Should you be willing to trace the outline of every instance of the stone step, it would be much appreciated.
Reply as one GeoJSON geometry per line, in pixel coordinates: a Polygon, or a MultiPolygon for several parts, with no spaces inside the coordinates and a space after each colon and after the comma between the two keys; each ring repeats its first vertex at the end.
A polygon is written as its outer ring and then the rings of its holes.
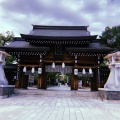
{"type": "Polygon", "coordinates": [[[16,95],[29,96],[45,96],[54,97],[52,96],[57,97],[83,97],[94,98],[98,98],[99,94],[99,91],[94,92],[90,91],[69,91],[71,90],[67,91],[63,91],[65,90],[61,91],[55,90],[57,91],[53,90],[55,91],[50,90],[46,90],[34,89],[25,89],[27,90],[23,89],[15,89],[15,91],[16,95]]]}

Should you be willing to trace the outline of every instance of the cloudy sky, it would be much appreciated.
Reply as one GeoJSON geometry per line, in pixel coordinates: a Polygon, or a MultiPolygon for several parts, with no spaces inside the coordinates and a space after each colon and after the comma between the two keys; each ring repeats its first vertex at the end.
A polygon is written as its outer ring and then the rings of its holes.
{"type": "Polygon", "coordinates": [[[13,31],[16,37],[21,36],[18,34],[23,33],[28,34],[32,28],[31,24],[44,25],[65,25],[70,26],[68,25],[79,26],[87,26],[89,25],[88,29],[91,33],[91,35],[101,35],[102,31],[104,31],[105,27],[107,26],[112,27],[118,25],[120,25],[120,0],[0,0],[0,34],[2,31],[2,33],[6,31],[13,31]]]}

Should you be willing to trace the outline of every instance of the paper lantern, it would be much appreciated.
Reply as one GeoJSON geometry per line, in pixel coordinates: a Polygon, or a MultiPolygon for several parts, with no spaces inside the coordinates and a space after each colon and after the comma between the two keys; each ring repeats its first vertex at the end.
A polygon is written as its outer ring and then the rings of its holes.
{"type": "Polygon", "coordinates": [[[62,64],[62,68],[65,68],[65,63],[63,62],[62,64]]]}
{"type": "Polygon", "coordinates": [[[74,69],[74,75],[78,75],[78,69],[74,69]]]}
{"type": "Polygon", "coordinates": [[[86,74],[86,72],[84,68],[83,67],[82,74],[86,74]]]}
{"type": "Polygon", "coordinates": [[[90,68],[89,70],[89,74],[92,74],[92,69],[90,68]]]}
{"type": "Polygon", "coordinates": [[[40,62],[42,62],[42,59],[40,59],[40,62]]]}
{"type": "Polygon", "coordinates": [[[38,68],[38,74],[41,74],[42,72],[42,68],[38,68]]]}
{"type": "Polygon", "coordinates": [[[34,73],[35,72],[35,68],[33,67],[32,66],[31,73],[34,73]]]}
{"type": "Polygon", "coordinates": [[[52,64],[52,68],[55,68],[55,63],[53,62],[52,64]]]}
{"type": "Polygon", "coordinates": [[[24,65],[23,72],[26,72],[26,67],[24,65]]]}

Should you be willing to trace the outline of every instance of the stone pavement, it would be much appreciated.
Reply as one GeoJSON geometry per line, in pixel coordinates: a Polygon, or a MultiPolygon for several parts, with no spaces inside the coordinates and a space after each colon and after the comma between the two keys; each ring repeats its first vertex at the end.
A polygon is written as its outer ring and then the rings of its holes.
{"type": "MultiPolygon", "coordinates": [[[[120,120],[120,101],[101,101],[100,99],[76,96],[71,96],[63,95],[65,96],[60,96],[56,94],[56,96],[38,95],[18,95],[3,99],[0,99],[0,120],[120,120]]],[[[66,90],[65,92],[65,87],[63,92],[61,89],[61,92],[68,93],[72,91],[67,92],[69,91],[66,90]]],[[[42,90],[42,91],[42,93],[47,92],[42,90]]],[[[51,88],[51,92],[53,92],[52,90],[51,88]]],[[[56,93],[59,91],[55,91],[56,93]]],[[[37,90],[40,91],[41,91],[41,90],[37,90]]],[[[50,90],[49,93],[50,95],[50,90]]]]}

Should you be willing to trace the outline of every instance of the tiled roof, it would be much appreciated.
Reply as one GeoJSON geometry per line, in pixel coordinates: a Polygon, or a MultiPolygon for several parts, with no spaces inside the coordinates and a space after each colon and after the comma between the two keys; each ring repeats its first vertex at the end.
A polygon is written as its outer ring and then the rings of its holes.
{"type": "Polygon", "coordinates": [[[36,51],[40,51],[38,50],[42,51],[46,51],[50,49],[49,47],[41,47],[32,45],[28,42],[27,42],[23,39],[16,39],[16,40],[12,42],[8,45],[3,47],[3,48],[7,49],[11,49],[12,50],[17,49],[19,52],[19,50],[23,50],[30,51],[28,50],[36,51]]]}
{"type": "Polygon", "coordinates": [[[39,36],[54,36],[61,37],[66,36],[64,37],[70,36],[68,37],[73,36],[75,37],[76,35],[76,37],[81,36],[90,36],[90,32],[89,31],[81,30],[52,30],[40,29],[42,30],[34,29],[36,30],[32,30],[30,33],[30,35],[39,36]]]}
{"type": "MultiPolygon", "coordinates": [[[[44,51],[48,50],[46,51],[50,50],[50,47],[44,46],[39,46],[33,45],[28,42],[27,42],[23,39],[19,38],[21,39],[17,39],[10,44],[2,48],[8,49],[12,49],[11,50],[17,49],[19,51],[20,50],[24,50],[29,51],[30,50],[35,51],[39,51],[39,50],[43,51],[46,50],[44,51]]],[[[100,42],[96,40],[97,41],[92,41],[94,42],[90,43],[90,45],[86,47],[87,46],[83,47],[67,47],[66,50],[69,51],[90,51],[88,50],[93,51],[100,51],[98,50],[103,51],[109,50],[107,51],[110,51],[114,49],[104,46],[106,45],[100,44],[100,42]]]]}
{"type": "Polygon", "coordinates": [[[65,49],[68,51],[77,51],[75,52],[82,51],[88,51],[89,50],[94,52],[101,51],[102,52],[103,51],[107,51],[105,52],[115,50],[112,48],[108,47],[103,44],[102,45],[99,41],[97,42],[98,41],[94,41],[91,43],[90,44],[88,47],[69,47],[65,49]]]}
{"type": "Polygon", "coordinates": [[[52,37],[56,36],[60,37],[59,36],[61,37],[66,36],[64,37],[70,36],[68,37],[73,36],[74,38],[74,36],[78,37],[76,36],[90,36],[90,33],[87,29],[88,26],[49,26],[37,25],[33,25],[33,30],[30,31],[30,35],[39,36],[54,36],[52,37]]]}

